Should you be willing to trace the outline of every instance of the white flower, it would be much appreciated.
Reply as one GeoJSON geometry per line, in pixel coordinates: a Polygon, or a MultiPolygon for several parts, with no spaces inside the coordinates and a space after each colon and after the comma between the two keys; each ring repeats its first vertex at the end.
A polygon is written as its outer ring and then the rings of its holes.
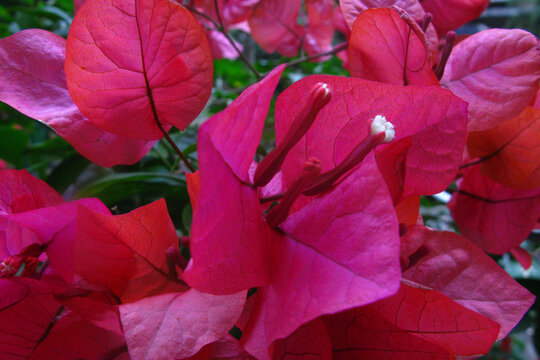
{"type": "Polygon", "coordinates": [[[371,135],[375,135],[380,133],[384,131],[385,133],[385,137],[382,141],[382,143],[388,143],[392,141],[395,137],[395,130],[393,124],[386,120],[385,116],[381,115],[376,115],[372,122],[371,127],[371,135]]]}

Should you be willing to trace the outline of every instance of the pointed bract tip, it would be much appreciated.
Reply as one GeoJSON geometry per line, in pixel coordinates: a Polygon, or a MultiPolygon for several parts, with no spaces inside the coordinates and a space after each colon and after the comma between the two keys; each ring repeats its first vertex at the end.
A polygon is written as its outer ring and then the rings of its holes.
{"type": "Polygon", "coordinates": [[[371,135],[376,135],[384,131],[385,136],[381,143],[388,143],[394,140],[395,136],[395,130],[393,124],[387,121],[383,115],[376,115],[371,124],[371,135]]]}

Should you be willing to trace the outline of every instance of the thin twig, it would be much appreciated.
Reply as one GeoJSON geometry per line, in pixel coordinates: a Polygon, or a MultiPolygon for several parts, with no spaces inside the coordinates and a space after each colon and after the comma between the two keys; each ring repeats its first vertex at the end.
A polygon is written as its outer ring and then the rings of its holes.
{"type": "Polygon", "coordinates": [[[310,60],[315,59],[322,56],[331,55],[335,54],[347,48],[348,44],[347,42],[344,43],[337,46],[331,50],[324,52],[299,58],[290,62],[286,63],[286,67],[291,67],[310,60]]]}
{"type": "Polygon", "coordinates": [[[156,122],[158,126],[162,132],[164,136],[167,141],[182,160],[188,168],[192,173],[196,172],[196,170],[193,165],[185,155],[178,147],[168,134],[167,131],[165,131],[160,122],[156,116],[156,122]]]}
{"type": "Polygon", "coordinates": [[[241,59],[255,76],[259,80],[263,77],[255,68],[243,53],[237,46],[234,40],[228,32],[223,25],[216,0],[215,4],[216,12],[219,22],[217,22],[209,16],[199,11],[195,8],[191,6],[187,5],[183,6],[188,10],[212,23],[214,25],[215,29],[222,33],[233,47],[238,54],[241,59]]]}
{"type": "Polygon", "coordinates": [[[259,201],[261,204],[269,202],[271,202],[279,200],[285,196],[285,192],[282,192],[271,196],[260,198],[259,201]]]}

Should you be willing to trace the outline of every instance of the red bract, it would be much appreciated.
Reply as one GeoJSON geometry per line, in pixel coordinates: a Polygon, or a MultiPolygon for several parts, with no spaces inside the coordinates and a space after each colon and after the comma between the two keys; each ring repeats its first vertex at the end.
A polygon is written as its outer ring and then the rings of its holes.
{"type": "Polygon", "coordinates": [[[540,187],[540,109],[527,107],[519,116],[503,123],[492,129],[481,132],[471,132],[468,137],[468,147],[471,157],[481,157],[485,159],[482,163],[482,173],[491,179],[508,187],[519,189],[532,189],[540,187]]]}
{"type": "Polygon", "coordinates": [[[519,190],[506,187],[491,180],[481,174],[479,166],[474,166],[464,172],[464,177],[459,184],[459,190],[454,193],[452,199],[448,205],[461,233],[468,239],[472,241],[483,250],[495,254],[503,254],[514,248],[524,241],[534,227],[540,215],[540,189],[528,190],[519,190]]]}
{"type": "MultiPolygon", "coordinates": [[[[332,50],[332,42],[334,31],[332,20],[334,1],[330,0],[307,0],[305,3],[306,10],[308,18],[308,25],[304,40],[303,41],[303,46],[308,55],[312,55],[332,50]]],[[[318,58],[319,61],[324,59],[318,58]]]]}
{"type": "Polygon", "coordinates": [[[99,213],[83,207],[78,207],[77,222],[77,236],[74,247],[74,260],[76,272],[84,278],[91,282],[106,286],[124,302],[134,301],[145,297],[168,292],[186,291],[187,287],[170,274],[166,256],[166,251],[169,247],[178,248],[178,239],[173,225],[169,218],[165,202],[162,200],[137,209],[125,215],[113,216],[99,213]]]}
{"type": "Polygon", "coordinates": [[[296,20],[298,16],[302,2],[301,0],[284,1],[276,0],[261,0],[257,5],[248,20],[252,35],[255,41],[267,52],[271,53],[277,50],[282,54],[286,56],[295,56],[297,52],[303,35],[299,30],[296,24],[296,20]]]}
{"type": "Polygon", "coordinates": [[[489,4],[489,0],[423,0],[422,5],[426,11],[431,13],[433,16],[433,23],[435,26],[439,35],[441,36],[445,35],[448,31],[457,29],[464,24],[479,17],[489,4]]]}
{"type": "Polygon", "coordinates": [[[65,51],[66,41],[59,36],[43,30],[33,29],[22,31],[0,41],[0,100],[27,115],[46,124],[67,141],[81,154],[97,164],[108,167],[119,164],[134,164],[150,150],[155,142],[128,138],[106,132],[96,126],[82,115],[73,102],[68,92],[64,72],[65,51]]]}
{"type": "Polygon", "coordinates": [[[499,328],[498,324],[456,303],[437,291],[424,288],[410,282],[404,282],[396,295],[366,306],[323,318],[331,338],[335,359],[355,359],[359,358],[399,360],[404,359],[426,359],[473,358],[487,352],[496,339],[499,328]]]}
{"type": "MultiPolygon", "coordinates": [[[[269,358],[268,349],[275,340],[287,337],[299,327],[320,315],[362,305],[392,294],[397,288],[399,277],[397,258],[397,223],[390,198],[371,154],[331,191],[321,196],[286,219],[277,229],[269,226],[261,215],[261,207],[256,189],[249,183],[248,170],[256,150],[273,90],[283,68],[278,68],[260,82],[247,90],[227,109],[202,125],[199,134],[200,193],[195,209],[190,246],[192,259],[183,277],[189,284],[202,290],[214,293],[229,293],[259,285],[254,312],[242,338],[247,350],[258,358],[269,358]],[[256,104],[255,111],[247,111],[249,104],[256,104]]],[[[298,108],[297,119],[311,120],[312,108],[319,109],[317,101],[328,101],[330,91],[326,86],[317,85],[302,94],[308,104],[294,104],[290,108],[298,108]]],[[[263,161],[259,166],[273,168],[276,172],[280,162],[263,161]]],[[[283,208],[286,197],[268,213],[268,218],[275,209],[283,208]]],[[[301,174],[302,160],[296,166],[295,175],[301,174]]],[[[295,123],[294,132],[302,127],[295,123]]],[[[290,183],[289,190],[297,185],[290,183]]]]}
{"type": "Polygon", "coordinates": [[[223,296],[218,296],[202,293],[190,288],[187,292],[181,293],[165,294],[143,299],[133,303],[121,305],[119,309],[122,322],[130,355],[134,360],[145,359],[182,359],[194,355],[205,345],[220,339],[232,328],[240,315],[245,302],[246,292],[223,296]]]}
{"type": "Polygon", "coordinates": [[[355,21],[360,14],[364,11],[371,8],[378,8],[396,6],[404,10],[413,18],[418,21],[422,20],[425,14],[425,12],[418,0],[340,0],[340,5],[345,19],[350,28],[352,28],[355,21]]]}
{"type": "Polygon", "coordinates": [[[423,226],[416,226],[408,228],[406,235],[402,237],[401,255],[403,270],[403,278],[439,291],[463,306],[499,323],[501,328],[497,339],[504,338],[520,320],[534,302],[534,296],[514,280],[488,256],[468,240],[454,233],[448,232],[433,231],[423,226]]]}
{"type": "MultiPolygon", "coordinates": [[[[294,84],[281,94],[276,103],[276,140],[278,144],[289,129],[290,125],[306,101],[304,94],[318,82],[326,82],[335,94],[328,105],[319,112],[319,118],[302,139],[291,151],[283,166],[283,177],[285,184],[290,185],[298,171],[298,164],[310,157],[317,157],[322,163],[322,172],[331,169],[341,162],[368,132],[369,121],[377,115],[382,115],[396,127],[396,140],[389,144],[380,146],[376,152],[377,162],[395,160],[395,154],[386,159],[383,157],[387,148],[404,147],[402,142],[410,141],[411,145],[403,154],[405,165],[405,175],[396,183],[402,185],[395,191],[402,192],[404,196],[415,194],[433,194],[444,190],[456,175],[462,155],[465,140],[466,104],[449,92],[437,87],[400,87],[358,79],[327,76],[310,76],[294,84]]],[[[384,175],[396,177],[396,172],[384,175]]],[[[391,165],[379,169],[392,169],[391,165]]]]}
{"type": "MultiPolygon", "coordinates": [[[[221,19],[224,25],[226,26],[246,20],[253,8],[261,0],[218,0],[217,2],[221,19]]],[[[193,5],[218,22],[218,17],[216,13],[215,4],[215,0],[194,0],[193,5]]]]}
{"type": "Polygon", "coordinates": [[[173,125],[183,130],[201,111],[210,94],[212,85],[212,59],[204,33],[189,11],[176,3],[165,0],[154,1],[130,0],[117,1],[107,0],[88,0],[75,17],[68,37],[65,68],[69,92],[82,113],[99,127],[115,134],[142,139],[160,139],[163,135],[160,126],[167,130],[173,125]]]}
{"type": "Polygon", "coordinates": [[[458,96],[469,103],[469,116],[468,131],[481,131],[490,129],[520,114],[533,99],[538,89],[538,81],[540,77],[540,50],[537,37],[523,30],[490,29],[478,33],[467,38],[455,46],[446,65],[441,84],[458,96]]]}
{"type": "Polygon", "coordinates": [[[268,282],[270,270],[265,260],[269,249],[268,230],[260,213],[260,207],[256,192],[247,185],[249,178],[248,172],[261,136],[265,119],[273,92],[284,68],[279,67],[261,81],[247,89],[224,111],[217,114],[199,129],[200,194],[194,208],[190,248],[193,260],[184,274],[184,279],[201,290],[217,294],[232,293],[255,286],[259,286],[268,282]],[[245,214],[251,214],[249,221],[244,222],[245,214]],[[216,209],[220,209],[219,216],[214,216],[216,209]],[[231,240],[223,241],[225,235],[231,240]]]}
{"type": "Polygon", "coordinates": [[[390,84],[403,85],[437,86],[439,84],[431,67],[432,64],[426,38],[421,28],[409,16],[400,17],[398,13],[392,9],[371,9],[362,12],[355,21],[352,30],[349,46],[349,67],[351,76],[390,84]]]}
{"type": "Polygon", "coordinates": [[[0,172],[0,205],[0,214],[14,214],[45,207],[57,205],[64,203],[64,199],[53,189],[46,183],[32,176],[25,170],[4,170],[0,172]]]}
{"type": "Polygon", "coordinates": [[[382,185],[384,181],[378,171],[373,156],[368,156],[358,168],[330,192],[319,197],[290,216],[280,227],[286,236],[271,238],[271,251],[272,277],[270,285],[258,289],[256,305],[242,341],[246,343],[246,350],[262,359],[266,357],[264,352],[274,340],[285,337],[301,325],[319,316],[366,304],[392,294],[396,291],[400,272],[396,267],[396,248],[397,222],[387,190],[382,185]]]}
{"type": "Polygon", "coordinates": [[[46,359],[50,358],[66,360],[79,357],[90,358],[96,358],[110,352],[120,356],[125,343],[116,317],[116,325],[110,324],[106,327],[102,327],[80,317],[76,312],[72,312],[57,300],[54,292],[59,291],[46,283],[31,279],[19,279],[0,279],[0,286],[2,293],[12,295],[6,299],[3,295],[3,300],[0,304],[0,320],[3,324],[0,334],[3,340],[0,346],[0,352],[2,359],[46,359]]]}

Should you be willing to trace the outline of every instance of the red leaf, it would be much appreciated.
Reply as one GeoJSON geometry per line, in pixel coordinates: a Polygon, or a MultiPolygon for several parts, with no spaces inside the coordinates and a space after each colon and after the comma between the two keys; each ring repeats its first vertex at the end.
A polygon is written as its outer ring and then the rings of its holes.
{"type": "Polygon", "coordinates": [[[118,135],[151,140],[161,138],[163,134],[158,126],[156,116],[166,130],[173,125],[183,130],[202,110],[210,94],[212,86],[212,58],[204,33],[189,11],[176,3],[165,0],[148,1],[136,0],[113,1],[109,0],[88,0],[74,18],[68,37],[65,67],[69,92],[82,113],[100,128],[118,135]]]}
{"type": "Polygon", "coordinates": [[[370,311],[362,307],[324,317],[322,317],[331,338],[334,360],[364,359],[377,360],[406,360],[410,359],[421,360],[447,360],[451,358],[448,351],[434,343],[417,336],[414,332],[409,332],[396,326],[393,320],[388,320],[377,311],[370,311]]]}
{"type": "Polygon", "coordinates": [[[166,258],[166,250],[170,247],[178,248],[178,240],[174,226],[170,220],[164,200],[160,200],[124,215],[112,216],[98,213],[83,207],[78,207],[77,222],[77,236],[75,241],[74,260],[76,272],[84,278],[91,282],[106,286],[125,302],[135,301],[144,297],[169,292],[186,291],[187,287],[171,278],[168,269],[166,258]]]}
{"type": "Polygon", "coordinates": [[[50,206],[61,204],[65,202],[61,196],[45,182],[34,177],[26,170],[2,170],[0,174],[0,214],[14,214],[50,206]]]}
{"type": "Polygon", "coordinates": [[[0,85],[0,99],[24,114],[46,124],[67,141],[81,154],[99,165],[108,167],[119,164],[133,164],[145,155],[153,145],[153,141],[126,138],[103,131],[81,115],[68,93],[64,71],[66,41],[58,35],[38,29],[32,29],[19,32],[5,39],[0,39],[0,85]],[[39,63],[34,59],[40,59],[39,63]]]}
{"type": "Polygon", "coordinates": [[[50,266],[70,284],[74,279],[73,250],[76,231],[76,222],[77,208],[81,206],[103,214],[111,214],[106,206],[97,199],[81,199],[76,201],[49,207],[23,212],[6,217],[6,234],[9,240],[7,247],[11,255],[17,254],[25,247],[33,243],[45,244],[47,256],[51,262],[50,266]]]}
{"type": "MultiPolygon", "coordinates": [[[[332,41],[334,32],[334,28],[332,22],[332,17],[334,5],[334,1],[330,0],[306,0],[305,5],[308,18],[308,27],[303,42],[303,46],[309,56],[332,50],[332,41]]],[[[320,57],[312,61],[322,61],[330,57],[320,57]]]]}
{"type": "MultiPolygon", "coordinates": [[[[223,33],[219,31],[210,28],[206,28],[205,31],[209,44],[212,56],[215,59],[227,58],[228,59],[235,59],[239,56],[238,52],[223,33]]],[[[239,51],[243,51],[243,45],[233,40],[235,44],[239,51]]]]}
{"type": "Polygon", "coordinates": [[[488,256],[468,240],[452,232],[433,231],[423,226],[415,226],[408,229],[407,233],[402,239],[401,256],[406,259],[415,256],[420,248],[429,249],[426,256],[416,259],[416,263],[409,267],[402,273],[404,278],[439,291],[461,305],[479,313],[499,323],[501,327],[498,337],[500,339],[506,336],[510,331],[520,320],[534,302],[534,296],[514,280],[488,256]]]}
{"type": "Polygon", "coordinates": [[[454,358],[473,358],[487,352],[495,341],[499,328],[498,324],[481,315],[459,305],[437,291],[417,287],[412,283],[407,282],[402,285],[399,292],[395,295],[372,304],[333,316],[324,319],[332,338],[335,353],[349,355],[353,358],[365,357],[376,359],[411,359],[411,351],[416,359],[449,359],[449,355],[443,356],[446,350],[454,358]]]}
{"type": "Polygon", "coordinates": [[[114,332],[97,326],[85,320],[71,314],[61,318],[54,326],[46,338],[33,352],[29,360],[52,359],[59,360],[86,359],[90,359],[113,358],[104,356],[108,355],[117,356],[127,351],[124,338],[121,332],[114,332]]]}
{"type": "Polygon", "coordinates": [[[249,171],[262,134],[262,130],[272,95],[284,66],[277,68],[263,80],[245,90],[227,109],[215,115],[201,126],[198,137],[200,190],[193,217],[191,243],[190,247],[192,259],[183,275],[185,280],[192,286],[200,290],[217,294],[234,293],[255,286],[263,285],[268,282],[269,270],[265,260],[267,256],[269,229],[261,215],[257,192],[243,182],[249,182],[249,171]],[[218,208],[219,216],[215,216],[218,208]]]}
{"type": "Polygon", "coordinates": [[[166,294],[143,299],[133,303],[120,305],[120,311],[121,319],[130,355],[134,360],[145,359],[180,359],[194,355],[205,345],[224,337],[233,326],[240,315],[246,298],[246,292],[230,295],[216,296],[199,292],[193,288],[184,293],[166,294]]]}
{"type": "Polygon", "coordinates": [[[528,190],[516,190],[494,182],[481,174],[478,166],[474,166],[464,171],[464,177],[459,184],[459,190],[454,193],[448,205],[459,229],[466,238],[472,241],[484,251],[495,254],[504,254],[517,246],[526,239],[530,232],[535,226],[540,214],[540,189],[528,190]]]}
{"type": "Polygon", "coordinates": [[[34,351],[50,331],[49,327],[57,321],[56,316],[63,312],[61,305],[55,300],[52,294],[52,288],[45,284],[36,280],[35,279],[0,279],[0,286],[5,294],[15,290],[19,294],[18,299],[11,297],[8,302],[3,299],[0,310],[0,320],[2,324],[0,331],[0,358],[7,360],[29,359],[34,351]]]}
{"type": "Polygon", "coordinates": [[[491,179],[508,187],[519,189],[532,189],[540,187],[540,110],[528,106],[519,116],[503,123],[487,131],[469,133],[467,145],[471,157],[482,157],[486,159],[482,163],[482,173],[491,179]]]}
{"type": "Polygon", "coordinates": [[[190,198],[191,203],[193,212],[197,211],[196,210],[196,205],[198,201],[200,190],[200,180],[199,171],[197,171],[193,173],[186,173],[186,179],[188,194],[190,198]]]}
{"type": "Polygon", "coordinates": [[[285,65],[280,65],[267,75],[264,79],[249,87],[232,103],[223,111],[211,117],[201,126],[201,130],[207,133],[212,142],[213,146],[221,155],[236,177],[245,182],[249,182],[248,173],[261,138],[263,128],[273,94],[285,65]]]}
{"type": "Polygon", "coordinates": [[[207,345],[203,348],[195,355],[187,359],[189,360],[256,360],[255,358],[248,354],[237,340],[230,336],[207,345]]]}
{"type": "Polygon", "coordinates": [[[409,17],[402,18],[395,10],[386,8],[366,10],[359,15],[353,26],[349,46],[349,65],[351,76],[376,81],[397,85],[437,86],[439,83],[431,67],[431,59],[426,37],[418,25],[409,17]]]}
{"type": "Polygon", "coordinates": [[[418,0],[340,0],[339,3],[346,21],[350,28],[353,28],[353,25],[358,16],[364,11],[371,8],[379,8],[395,6],[405,10],[411,17],[417,21],[423,20],[425,12],[418,0]]]}
{"type": "Polygon", "coordinates": [[[274,0],[261,0],[256,6],[248,20],[252,35],[254,39],[266,52],[271,53],[277,50],[283,55],[292,57],[296,55],[302,36],[299,32],[296,22],[302,2],[301,0],[292,0],[288,1],[274,0]],[[283,42],[291,42],[290,48],[278,49],[283,42]]]}
{"type": "Polygon", "coordinates": [[[446,35],[447,32],[458,28],[466,23],[479,17],[488,6],[489,4],[489,0],[423,0],[422,5],[426,12],[433,14],[433,19],[432,21],[436,28],[439,35],[440,36],[446,35]]]}
{"type": "Polygon", "coordinates": [[[532,265],[532,257],[530,253],[526,250],[520,246],[518,246],[514,248],[509,251],[525,270],[529,270],[532,265]]]}
{"type": "Polygon", "coordinates": [[[261,215],[260,204],[255,190],[242,182],[234,175],[222,156],[214,147],[204,126],[199,130],[198,143],[199,153],[200,194],[193,217],[190,247],[192,257],[183,275],[184,280],[190,285],[202,291],[218,294],[229,294],[253,287],[266,284],[269,280],[270,269],[267,260],[270,243],[271,231],[261,215]]]}
{"type": "Polygon", "coordinates": [[[333,96],[329,103],[319,113],[313,125],[299,142],[289,153],[282,167],[284,183],[290,186],[299,170],[298,165],[310,157],[317,157],[322,163],[322,172],[330,170],[340,163],[361,140],[366,137],[371,122],[376,115],[382,115],[396,127],[396,140],[388,145],[378,146],[377,151],[398,145],[396,141],[412,136],[412,143],[407,152],[404,188],[404,196],[416,194],[433,194],[444,190],[456,175],[462,156],[465,139],[466,115],[466,104],[450,93],[436,87],[401,87],[367,81],[361,79],[326,76],[310,76],[295,83],[280,95],[276,103],[276,143],[281,141],[299,112],[305,104],[305,94],[318,82],[327,83],[332,90],[333,96]]]}
{"type": "Polygon", "coordinates": [[[360,167],[329,193],[323,195],[290,216],[281,226],[285,236],[272,240],[272,257],[273,273],[271,284],[258,290],[255,308],[243,336],[247,351],[257,356],[264,354],[273,341],[288,336],[302,325],[320,316],[367,304],[393,294],[399,285],[399,268],[397,250],[399,245],[397,220],[393,214],[392,203],[371,155],[363,161],[360,167]]]}
{"type": "Polygon", "coordinates": [[[519,29],[490,29],[475,34],[462,41],[453,49],[445,69],[441,84],[458,96],[469,103],[469,118],[468,131],[481,131],[489,129],[520,114],[534,97],[537,90],[540,77],[540,49],[537,38],[530,33],[519,29]]]}
{"type": "MultiPolygon", "coordinates": [[[[219,0],[217,1],[221,19],[226,28],[231,24],[237,23],[246,20],[253,8],[260,0],[219,0]]],[[[219,21],[215,11],[215,0],[194,0],[193,5],[201,10],[207,15],[212,17],[214,20],[219,21]]]]}
{"type": "Polygon", "coordinates": [[[286,338],[274,342],[272,359],[280,359],[301,360],[309,358],[324,360],[332,360],[332,346],[323,322],[319,319],[315,319],[299,328],[292,334],[286,338]]]}

